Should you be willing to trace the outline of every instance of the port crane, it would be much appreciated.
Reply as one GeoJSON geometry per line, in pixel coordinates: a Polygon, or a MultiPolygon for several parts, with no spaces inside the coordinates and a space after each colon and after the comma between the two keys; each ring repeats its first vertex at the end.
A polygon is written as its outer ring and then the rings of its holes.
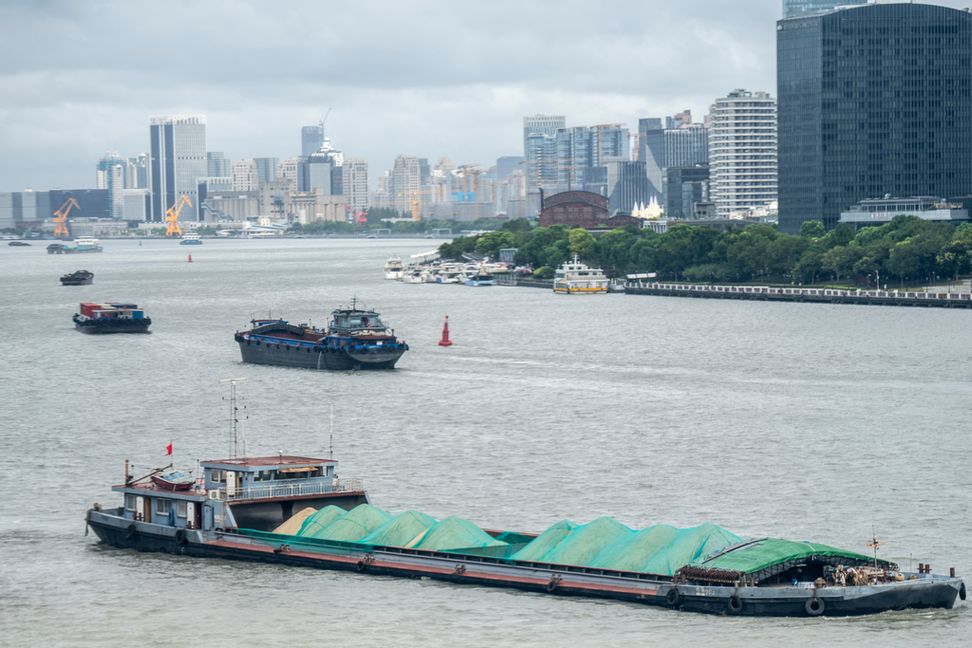
{"type": "Polygon", "coordinates": [[[67,224],[68,216],[73,208],[81,209],[75,198],[73,196],[68,198],[60,208],[53,212],[54,216],[53,222],[55,223],[54,236],[57,238],[68,238],[70,234],[67,224]]]}
{"type": "Polygon", "coordinates": [[[178,222],[179,216],[183,207],[187,206],[192,207],[192,204],[188,196],[182,195],[179,201],[171,207],[166,210],[166,215],[165,219],[166,225],[166,230],[165,234],[167,237],[176,236],[181,236],[182,232],[178,222]]]}

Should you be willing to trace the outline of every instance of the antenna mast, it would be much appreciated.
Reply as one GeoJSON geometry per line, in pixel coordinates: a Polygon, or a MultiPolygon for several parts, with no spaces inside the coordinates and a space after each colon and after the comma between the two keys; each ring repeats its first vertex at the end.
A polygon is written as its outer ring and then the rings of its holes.
{"type": "Polygon", "coordinates": [[[333,441],[334,419],[334,409],[333,402],[330,406],[330,421],[329,444],[329,458],[333,460],[333,441]]]}
{"type": "Polygon", "coordinates": [[[237,386],[245,381],[245,379],[226,379],[219,382],[224,383],[230,384],[230,395],[228,399],[223,399],[229,401],[230,443],[230,457],[235,458],[239,456],[239,452],[241,445],[243,454],[246,455],[246,447],[245,440],[242,429],[242,422],[248,418],[245,413],[246,407],[242,407],[243,412],[242,417],[240,412],[241,408],[238,403],[238,391],[237,386]]]}

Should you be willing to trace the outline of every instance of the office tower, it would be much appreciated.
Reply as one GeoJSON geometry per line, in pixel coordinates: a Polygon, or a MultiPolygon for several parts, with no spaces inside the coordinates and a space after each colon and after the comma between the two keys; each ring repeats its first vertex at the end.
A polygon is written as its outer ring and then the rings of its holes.
{"type": "Polygon", "coordinates": [[[232,161],[224,157],[224,152],[210,151],[207,154],[207,177],[226,177],[232,175],[232,161]]]}
{"type": "Polygon", "coordinates": [[[256,162],[252,159],[243,159],[234,163],[232,167],[233,191],[256,191],[259,187],[259,182],[256,162]]]}
{"type": "Polygon", "coordinates": [[[328,196],[333,194],[332,185],[332,162],[327,154],[319,151],[310,155],[301,164],[301,181],[298,187],[300,191],[309,192],[317,192],[323,195],[328,196]]]}
{"type": "Polygon", "coordinates": [[[717,100],[711,108],[709,141],[710,157],[710,182],[712,198],[716,205],[717,214],[721,218],[744,216],[756,208],[765,207],[777,200],[777,103],[768,93],[736,90],[717,100]]]}
{"type": "Polygon", "coordinates": [[[388,199],[391,207],[401,213],[410,213],[412,208],[412,201],[421,201],[422,173],[422,166],[418,157],[399,155],[395,160],[388,184],[388,199]]]}
{"type": "Polygon", "coordinates": [[[644,118],[639,120],[638,151],[638,159],[645,162],[646,171],[652,193],[665,204],[665,170],[671,167],[685,167],[708,163],[709,148],[709,132],[704,124],[693,123],[691,112],[686,110],[672,117],[660,118],[644,118]]]}
{"type": "Polygon", "coordinates": [[[267,184],[277,179],[277,168],[279,164],[279,159],[275,157],[262,157],[252,159],[256,166],[257,180],[259,184],[267,184]]]}
{"type": "Polygon", "coordinates": [[[149,156],[143,153],[137,156],[127,158],[125,165],[125,189],[148,189],[149,185],[149,156]]]}
{"type": "Polygon", "coordinates": [[[368,165],[365,160],[358,158],[346,158],[343,165],[342,192],[346,199],[347,203],[353,210],[358,211],[369,206],[368,185],[368,165]]]}
{"type": "Polygon", "coordinates": [[[556,166],[557,178],[555,185],[544,183],[544,188],[547,195],[557,192],[573,190],[582,190],[587,178],[587,170],[594,166],[591,145],[592,141],[590,127],[577,127],[565,128],[558,130],[555,136],[557,155],[557,162],[556,166]]]}
{"type": "Polygon", "coordinates": [[[185,208],[181,213],[183,220],[198,220],[199,216],[197,179],[208,175],[206,147],[205,117],[201,116],[162,116],[150,118],[150,187],[152,198],[151,219],[156,223],[164,220],[166,209],[174,205],[185,194],[194,206],[185,208]]]}
{"type": "Polygon", "coordinates": [[[694,205],[699,202],[709,202],[709,181],[710,177],[708,164],[701,164],[689,167],[671,167],[667,169],[665,177],[665,193],[666,197],[665,214],[668,218],[677,219],[690,219],[694,217],[694,205]]]}
{"type": "Polygon", "coordinates": [[[324,142],[324,131],[323,124],[317,124],[319,125],[305,126],[301,128],[301,156],[305,158],[320,150],[324,142]]]}
{"type": "Polygon", "coordinates": [[[601,124],[590,127],[592,166],[604,166],[609,162],[630,161],[630,152],[631,140],[628,128],[621,124],[601,124]]]}
{"type": "Polygon", "coordinates": [[[609,211],[613,214],[619,212],[630,213],[636,204],[644,204],[650,201],[652,195],[645,168],[645,163],[641,161],[609,161],[603,166],[606,170],[606,189],[609,200],[609,211]]]}
{"type": "Polygon", "coordinates": [[[524,156],[504,156],[496,159],[494,175],[495,180],[501,182],[510,177],[514,172],[523,167],[524,161],[524,156]]]}
{"type": "Polygon", "coordinates": [[[916,4],[877,4],[844,9],[816,16],[780,21],[777,28],[780,135],[779,150],[780,172],[779,218],[782,231],[797,232],[804,221],[816,219],[834,227],[842,211],[868,198],[923,196],[951,198],[972,194],[972,13],[939,6],[916,4]]]}
{"type": "Polygon", "coordinates": [[[125,172],[127,162],[115,153],[108,153],[98,163],[96,177],[96,189],[107,189],[109,198],[109,212],[112,218],[122,218],[124,211],[123,191],[125,187],[125,172]]]}
{"type": "Polygon", "coordinates": [[[839,6],[861,5],[866,4],[867,0],[783,0],[783,18],[791,18],[822,13],[834,10],[839,6]]]}
{"type": "Polygon", "coordinates": [[[278,166],[277,175],[278,179],[286,181],[289,191],[294,192],[298,192],[301,162],[302,158],[290,158],[280,162],[278,166]]]}

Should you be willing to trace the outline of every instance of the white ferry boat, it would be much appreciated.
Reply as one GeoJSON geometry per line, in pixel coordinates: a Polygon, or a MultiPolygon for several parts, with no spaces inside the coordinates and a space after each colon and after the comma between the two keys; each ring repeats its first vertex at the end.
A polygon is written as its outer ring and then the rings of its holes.
{"type": "Polygon", "coordinates": [[[180,245],[200,245],[204,243],[201,239],[201,235],[197,233],[184,233],[180,241],[180,245]]]}
{"type": "Polygon", "coordinates": [[[73,249],[72,251],[81,253],[82,252],[101,252],[103,249],[98,239],[91,236],[80,236],[75,240],[73,249]]]}
{"type": "Polygon", "coordinates": [[[585,264],[580,262],[575,254],[572,260],[564,263],[556,272],[553,289],[555,293],[566,294],[583,294],[608,293],[609,281],[601,268],[591,268],[585,264]]]}
{"type": "Polygon", "coordinates": [[[391,257],[386,262],[384,268],[385,278],[389,280],[402,280],[404,273],[404,266],[401,258],[397,257],[391,257]]]}

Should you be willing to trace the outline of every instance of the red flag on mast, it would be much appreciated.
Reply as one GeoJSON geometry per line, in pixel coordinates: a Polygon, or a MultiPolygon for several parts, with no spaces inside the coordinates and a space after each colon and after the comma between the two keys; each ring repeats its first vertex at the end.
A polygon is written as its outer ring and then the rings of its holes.
{"type": "Polygon", "coordinates": [[[170,441],[168,445],[166,447],[166,454],[170,456],[173,454],[173,443],[170,441]]]}

